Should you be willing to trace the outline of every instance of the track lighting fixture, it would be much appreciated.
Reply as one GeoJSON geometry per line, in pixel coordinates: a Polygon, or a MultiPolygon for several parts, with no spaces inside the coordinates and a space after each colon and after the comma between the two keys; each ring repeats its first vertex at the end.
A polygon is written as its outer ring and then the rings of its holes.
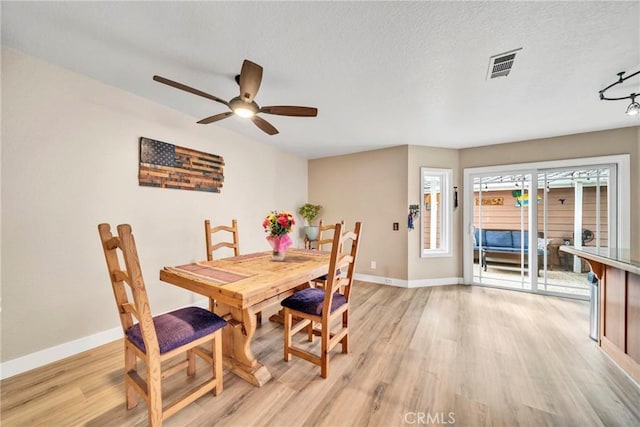
{"type": "Polygon", "coordinates": [[[625,73],[624,71],[618,73],[618,80],[605,88],[599,91],[600,99],[603,100],[619,100],[630,99],[631,101],[626,111],[626,114],[631,115],[638,115],[640,112],[640,104],[635,101],[635,97],[640,96],[640,94],[636,93],[631,93],[630,95],[622,97],[607,97],[604,95],[607,90],[617,85],[622,83],[626,80],[639,74],[640,74],[640,70],[626,77],[623,77],[625,73]]]}
{"type": "Polygon", "coordinates": [[[631,115],[636,115],[640,113],[640,105],[639,103],[635,101],[635,96],[636,98],[637,94],[633,94],[631,98],[632,102],[631,103],[628,107],[626,113],[626,114],[631,115]]]}

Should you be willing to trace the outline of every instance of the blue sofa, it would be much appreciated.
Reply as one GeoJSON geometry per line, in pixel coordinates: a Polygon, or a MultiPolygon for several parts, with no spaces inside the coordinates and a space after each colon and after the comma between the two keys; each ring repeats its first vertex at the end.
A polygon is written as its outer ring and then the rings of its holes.
{"type": "MultiPolygon", "coordinates": [[[[525,256],[524,261],[526,267],[528,264],[529,245],[528,247],[529,231],[511,230],[483,230],[476,229],[474,233],[474,250],[479,257],[483,270],[486,271],[488,262],[494,262],[500,264],[520,264],[520,257],[516,255],[521,251],[522,240],[524,240],[524,252],[525,256]],[[478,254],[480,250],[480,241],[482,244],[482,252],[478,254]],[[480,231],[482,231],[480,240],[480,231]]],[[[538,270],[542,265],[542,260],[545,250],[536,247],[538,258],[538,270]]],[[[543,237],[542,233],[538,233],[538,237],[543,237]]]]}

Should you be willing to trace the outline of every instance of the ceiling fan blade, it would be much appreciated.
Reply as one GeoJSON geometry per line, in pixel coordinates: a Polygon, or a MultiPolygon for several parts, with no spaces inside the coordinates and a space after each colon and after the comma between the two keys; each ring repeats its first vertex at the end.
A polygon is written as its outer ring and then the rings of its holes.
{"type": "Polygon", "coordinates": [[[255,115],[250,118],[253,122],[257,126],[266,133],[270,135],[274,135],[279,133],[277,129],[270,124],[270,123],[258,116],[255,116],[255,115]]]}
{"type": "Polygon", "coordinates": [[[204,92],[181,83],[170,80],[160,76],[154,75],[153,80],[196,95],[218,102],[228,106],[228,102],[219,98],[215,96],[204,92]]]}
{"type": "Polygon", "coordinates": [[[240,92],[240,98],[246,102],[252,102],[254,99],[259,89],[262,80],[263,68],[259,65],[248,60],[244,60],[241,71],[239,80],[240,92]]]}
{"type": "Polygon", "coordinates": [[[230,112],[226,112],[214,115],[203,119],[197,122],[199,124],[207,124],[221,120],[226,118],[234,114],[233,112],[229,111],[230,112]]]}
{"type": "Polygon", "coordinates": [[[317,117],[317,108],[312,107],[290,106],[268,106],[260,108],[260,112],[270,114],[289,116],[306,117],[317,117]]]}

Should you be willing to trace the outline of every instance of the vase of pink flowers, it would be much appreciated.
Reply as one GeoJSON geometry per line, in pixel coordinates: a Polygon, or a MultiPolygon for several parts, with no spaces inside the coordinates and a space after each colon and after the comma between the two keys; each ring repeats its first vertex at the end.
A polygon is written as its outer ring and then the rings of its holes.
{"type": "Polygon", "coordinates": [[[292,242],[289,234],[293,229],[295,222],[293,215],[289,212],[285,211],[271,211],[264,219],[262,224],[265,232],[269,234],[266,238],[272,248],[272,261],[284,261],[287,248],[291,246],[292,242]]]}

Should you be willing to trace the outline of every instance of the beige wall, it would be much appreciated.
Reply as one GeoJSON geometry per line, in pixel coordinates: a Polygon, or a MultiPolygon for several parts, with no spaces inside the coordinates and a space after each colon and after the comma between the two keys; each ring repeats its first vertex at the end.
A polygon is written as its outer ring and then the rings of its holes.
{"type": "MultiPolygon", "coordinates": [[[[454,185],[458,185],[461,176],[458,164],[459,150],[412,146],[401,146],[393,148],[369,151],[341,156],[309,160],[309,201],[323,205],[321,216],[325,221],[333,222],[344,218],[350,228],[356,219],[362,221],[364,230],[356,273],[406,281],[420,280],[426,278],[459,277],[459,263],[456,256],[445,258],[420,258],[420,231],[418,222],[415,230],[409,231],[407,226],[408,204],[420,204],[420,170],[422,166],[454,169],[454,185]],[[394,222],[399,222],[399,231],[393,231],[392,226],[394,222]],[[376,261],[376,269],[371,269],[371,261],[376,261]]],[[[461,220],[461,210],[454,210],[453,242],[459,240],[459,224],[461,220]]],[[[456,254],[459,245],[454,243],[456,254]]]]}
{"type": "Polygon", "coordinates": [[[357,269],[357,273],[409,281],[408,285],[432,282],[439,283],[438,278],[452,282],[462,276],[462,214],[464,209],[462,173],[464,168],[622,154],[631,154],[631,228],[632,244],[640,246],[640,126],[612,130],[457,150],[415,146],[406,146],[314,160],[309,161],[309,194],[311,202],[324,205],[323,215],[326,219],[336,220],[343,216],[363,219],[365,227],[364,239],[357,269]],[[420,203],[420,166],[453,169],[453,184],[458,186],[460,206],[454,212],[453,257],[433,258],[420,258],[420,230],[407,231],[408,204],[420,203]],[[390,231],[392,222],[400,222],[400,233],[390,231]],[[376,271],[369,268],[372,260],[378,262],[376,271]],[[399,195],[404,187],[408,191],[399,195]]]}
{"type": "Polygon", "coordinates": [[[370,151],[340,156],[310,160],[308,165],[309,177],[309,202],[323,205],[320,216],[325,222],[337,222],[344,218],[346,227],[353,228],[355,221],[360,221],[364,224],[357,268],[358,273],[385,277],[407,279],[407,266],[406,223],[408,203],[406,190],[408,186],[406,168],[407,146],[393,148],[370,151]],[[399,231],[393,231],[392,226],[393,222],[399,222],[400,227],[399,231]],[[376,270],[370,269],[371,261],[376,261],[377,266],[376,270]]]}
{"type": "Polygon", "coordinates": [[[158,281],[158,271],[163,266],[205,259],[203,220],[211,217],[215,223],[238,219],[242,252],[269,250],[261,224],[264,215],[271,209],[296,210],[307,198],[307,161],[284,153],[271,147],[213,125],[196,125],[197,120],[120,90],[3,47],[2,52],[2,319],[2,362],[120,326],[97,232],[98,222],[129,223],[133,226],[154,314],[159,313],[200,300],[197,296],[158,281]],[[224,185],[221,194],[141,187],[137,183],[138,139],[143,136],[223,156],[226,163],[224,185]]]}
{"type": "MultiPolygon", "coordinates": [[[[458,254],[460,235],[460,228],[462,221],[462,207],[453,210],[452,236],[453,250],[453,256],[444,257],[421,258],[420,220],[415,221],[415,230],[407,232],[408,270],[408,279],[412,281],[418,281],[426,279],[443,278],[456,278],[461,276],[461,269],[458,254]]],[[[442,168],[449,168],[453,170],[452,186],[458,186],[459,192],[459,200],[461,201],[462,176],[459,164],[459,150],[416,146],[409,146],[407,162],[408,190],[409,204],[421,204],[421,183],[420,171],[421,167],[442,168]]],[[[408,216],[408,205],[405,205],[405,216],[408,216]]],[[[406,231],[406,219],[404,228],[406,231]]]]}

